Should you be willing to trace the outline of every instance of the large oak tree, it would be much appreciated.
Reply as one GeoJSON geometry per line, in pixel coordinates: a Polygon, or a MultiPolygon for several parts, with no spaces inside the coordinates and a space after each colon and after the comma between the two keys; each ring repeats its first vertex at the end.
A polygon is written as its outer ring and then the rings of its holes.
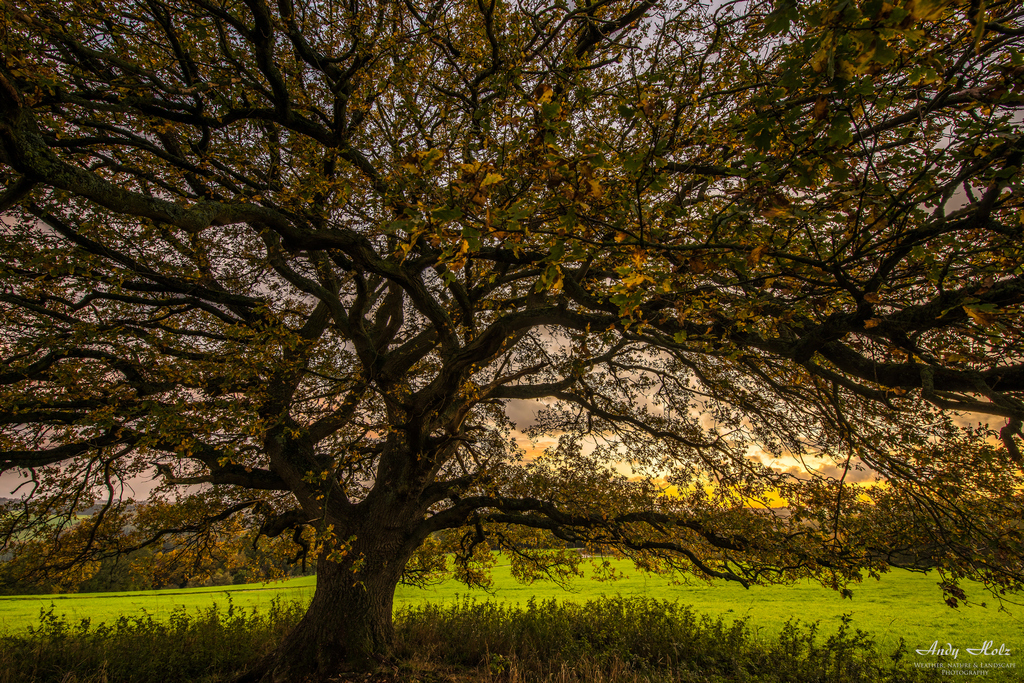
{"type": "Polygon", "coordinates": [[[748,585],[814,577],[838,588],[890,566],[938,567],[951,602],[962,596],[956,579],[970,575],[998,591],[1021,586],[1021,428],[1024,417],[1024,218],[1021,189],[1024,9],[1009,0],[967,3],[942,0],[779,2],[404,0],[7,0],[2,3],[1,119],[0,468],[30,475],[30,496],[6,510],[2,530],[6,548],[51,573],[171,538],[198,551],[240,520],[269,535],[291,532],[317,562],[317,589],[306,618],[253,677],[321,675],[386,654],[395,584],[437,576],[450,549],[462,579],[480,582],[492,548],[504,548],[521,577],[571,572],[579,560],[569,545],[614,549],[653,569],[677,568],[748,585]],[[131,505],[122,483],[151,471],[163,482],[150,505],[131,505]],[[559,440],[543,456],[530,458],[515,442],[515,427],[559,440]],[[532,424],[513,425],[507,411],[537,406],[532,424]],[[74,513],[99,499],[103,511],[79,522],[74,513]],[[784,498],[785,515],[755,503],[784,498]]]}

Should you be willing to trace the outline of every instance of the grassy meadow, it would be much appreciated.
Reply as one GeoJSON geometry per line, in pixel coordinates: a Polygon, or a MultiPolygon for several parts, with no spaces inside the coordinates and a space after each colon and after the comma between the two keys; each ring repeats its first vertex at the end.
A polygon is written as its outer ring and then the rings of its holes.
{"type": "MultiPolygon", "coordinates": [[[[799,621],[800,628],[813,630],[822,642],[840,632],[866,631],[884,656],[897,651],[902,638],[908,665],[943,662],[945,666],[981,663],[1024,666],[1024,608],[1007,603],[1002,609],[978,586],[967,588],[971,599],[989,606],[967,605],[953,610],[943,603],[936,575],[896,571],[854,587],[853,599],[841,599],[837,593],[812,584],[750,588],[724,583],[681,582],[636,571],[626,562],[617,563],[625,578],[610,583],[578,578],[567,592],[549,581],[523,585],[511,579],[508,566],[500,562],[494,571],[493,590],[471,589],[452,581],[424,589],[400,587],[396,596],[396,612],[407,615],[433,613],[447,609],[452,613],[498,611],[510,619],[521,611],[557,611],[556,603],[584,606],[602,598],[627,601],[664,600],[692,608],[693,614],[709,616],[708,625],[721,617],[721,628],[744,628],[752,639],[767,643],[786,637],[786,622],[799,621]],[[956,658],[917,654],[916,649],[928,649],[936,640],[941,648],[948,643],[960,651],[956,658]],[[993,650],[1008,649],[1011,655],[968,655],[967,648],[982,648],[989,641],[993,650]]],[[[280,583],[124,593],[0,597],[0,632],[16,635],[39,623],[41,611],[49,612],[52,620],[63,615],[65,624],[113,622],[123,615],[163,623],[186,614],[198,615],[212,608],[222,615],[229,609],[267,614],[282,603],[304,602],[312,595],[315,577],[304,577],[280,583]]],[[[1024,678],[1024,671],[987,671],[986,681],[1010,681],[1024,678]]]]}
{"type": "MultiPolygon", "coordinates": [[[[1024,648],[1024,605],[1005,604],[1003,609],[978,586],[968,592],[971,598],[988,606],[970,604],[953,610],[943,603],[936,575],[897,570],[854,587],[852,599],[842,599],[837,592],[809,583],[745,589],[733,583],[673,582],[672,578],[635,571],[627,561],[612,562],[626,577],[613,582],[577,579],[567,592],[552,582],[518,583],[510,576],[508,564],[494,568],[494,587],[489,591],[469,588],[452,580],[424,589],[399,586],[395,600],[396,609],[429,603],[448,604],[466,599],[524,606],[530,601],[561,600],[580,602],[605,597],[652,597],[691,605],[696,611],[714,617],[721,616],[730,621],[743,618],[753,631],[774,634],[788,618],[808,623],[820,622],[821,628],[834,631],[845,614],[853,627],[870,632],[881,646],[895,647],[902,636],[909,649],[925,648],[935,641],[976,648],[986,640],[1012,648],[1024,648]]],[[[174,610],[198,611],[215,603],[226,608],[229,598],[237,608],[266,608],[274,600],[307,602],[314,591],[315,577],[309,576],[276,583],[134,592],[56,595],[0,596],[0,632],[15,633],[39,621],[40,611],[50,609],[74,623],[86,618],[95,623],[111,621],[122,615],[149,614],[156,620],[167,619],[174,610]]]]}

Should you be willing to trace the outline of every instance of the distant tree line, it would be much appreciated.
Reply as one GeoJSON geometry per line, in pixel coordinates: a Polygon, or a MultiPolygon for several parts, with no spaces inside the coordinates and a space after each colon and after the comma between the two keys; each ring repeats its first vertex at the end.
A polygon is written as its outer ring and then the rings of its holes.
{"type": "MultiPolygon", "coordinates": [[[[7,553],[0,557],[0,595],[111,592],[242,584],[285,578],[313,573],[313,564],[305,562],[299,552],[301,547],[294,539],[282,537],[256,539],[256,533],[238,530],[240,533],[224,533],[201,544],[192,544],[178,540],[167,540],[162,545],[144,547],[125,554],[108,556],[86,564],[76,572],[56,573],[32,572],[31,567],[35,549],[30,546],[17,554],[7,553]]],[[[127,539],[135,529],[125,527],[124,535],[127,539]]],[[[88,508],[82,512],[96,514],[96,510],[88,508]]]]}

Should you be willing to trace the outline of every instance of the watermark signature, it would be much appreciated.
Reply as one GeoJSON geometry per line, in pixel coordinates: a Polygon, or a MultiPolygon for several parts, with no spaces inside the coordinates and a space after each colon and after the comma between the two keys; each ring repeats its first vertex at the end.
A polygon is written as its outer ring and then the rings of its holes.
{"type": "Polygon", "coordinates": [[[914,662],[914,668],[939,670],[942,675],[959,676],[985,676],[993,671],[1015,669],[1016,663],[1004,659],[994,660],[973,660],[977,657],[1010,657],[1013,653],[1004,641],[997,645],[991,640],[983,641],[979,647],[959,647],[949,642],[941,643],[937,639],[927,647],[914,649],[918,655],[931,655],[953,658],[954,662],[914,662]],[[965,661],[959,661],[962,654],[965,661]]]}
{"type": "MultiPolygon", "coordinates": [[[[998,650],[994,646],[993,641],[984,641],[981,647],[977,648],[963,648],[970,656],[1007,656],[1011,655],[1010,649],[1006,647],[1005,643],[1000,643],[998,650]]],[[[917,654],[922,655],[932,655],[951,656],[955,659],[959,658],[960,649],[947,642],[944,646],[940,646],[939,641],[935,640],[928,649],[916,649],[917,654]]]]}

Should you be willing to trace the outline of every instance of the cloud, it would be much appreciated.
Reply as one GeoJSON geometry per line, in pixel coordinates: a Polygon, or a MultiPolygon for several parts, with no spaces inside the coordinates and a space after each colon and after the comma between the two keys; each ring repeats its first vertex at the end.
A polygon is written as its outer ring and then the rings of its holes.
{"type": "Polygon", "coordinates": [[[843,479],[847,483],[872,483],[876,481],[877,473],[863,465],[858,469],[852,463],[844,477],[844,467],[839,465],[822,463],[807,467],[801,466],[791,466],[787,468],[776,468],[782,472],[793,476],[799,479],[809,479],[813,476],[832,478],[838,480],[843,479]]]}
{"type": "Polygon", "coordinates": [[[535,423],[536,419],[536,413],[543,408],[543,403],[536,400],[509,400],[505,406],[505,412],[508,417],[516,426],[520,430],[527,428],[535,423]]]}

